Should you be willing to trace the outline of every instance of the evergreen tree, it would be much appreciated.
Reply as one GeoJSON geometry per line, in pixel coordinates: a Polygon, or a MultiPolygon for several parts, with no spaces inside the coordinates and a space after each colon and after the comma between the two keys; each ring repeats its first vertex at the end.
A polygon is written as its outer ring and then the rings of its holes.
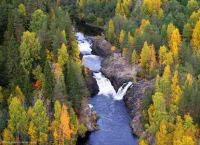
{"type": "Polygon", "coordinates": [[[30,30],[34,32],[38,32],[42,27],[43,25],[47,23],[47,17],[41,9],[39,9],[35,11],[32,15],[32,20],[30,24],[30,30]]]}
{"type": "Polygon", "coordinates": [[[46,62],[44,68],[44,80],[43,93],[45,97],[53,99],[53,95],[54,83],[54,79],[51,66],[50,65],[48,61],[46,59],[46,62]]]}
{"type": "Polygon", "coordinates": [[[119,40],[120,48],[123,49],[124,48],[125,40],[126,33],[123,29],[120,31],[119,40]]]}
{"type": "Polygon", "coordinates": [[[69,58],[66,45],[63,43],[61,47],[58,51],[58,62],[63,69],[63,67],[66,63],[67,65],[68,60],[68,56],[69,58]]]}
{"type": "Polygon", "coordinates": [[[198,10],[199,6],[198,2],[195,0],[189,0],[187,4],[187,10],[189,15],[193,14],[191,13],[193,12],[197,10],[198,10]]]}
{"type": "Polygon", "coordinates": [[[70,96],[71,99],[73,104],[76,108],[79,108],[81,103],[82,97],[84,97],[88,96],[88,91],[85,84],[85,80],[83,78],[82,72],[80,67],[74,61],[70,59],[69,63],[65,69],[65,83],[67,87],[67,91],[70,96]]]}
{"type": "Polygon", "coordinates": [[[149,108],[148,110],[149,120],[150,125],[148,129],[151,133],[155,134],[159,129],[159,127],[162,121],[166,119],[166,115],[167,115],[166,111],[166,107],[165,100],[162,93],[160,92],[156,92],[155,95],[152,96],[153,103],[149,108]]]}
{"type": "Polygon", "coordinates": [[[33,62],[39,59],[40,57],[40,51],[41,47],[39,42],[37,38],[36,39],[36,34],[32,32],[26,31],[25,33],[24,31],[22,38],[20,48],[20,54],[21,64],[25,72],[29,74],[32,68],[33,62]]]}
{"type": "Polygon", "coordinates": [[[54,141],[54,145],[55,143],[56,145],[61,143],[61,132],[60,123],[61,109],[61,105],[59,101],[56,101],[54,104],[54,119],[51,124],[51,129],[54,141]]]}
{"type": "Polygon", "coordinates": [[[180,34],[178,29],[176,29],[173,31],[172,32],[169,42],[169,46],[171,51],[173,55],[174,61],[177,62],[178,62],[179,58],[179,54],[182,44],[182,42],[180,34]]]}
{"type": "Polygon", "coordinates": [[[5,128],[3,132],[3,136],[2,134],[3,139],[2,143],[5,144],[7,144],[9,142],[15,141],[15,140],[10,130],[6,128],[5,128]]]}
{"type": "Polygon", "coordinates": [[[66,87],[64,78],[65,76],[63,73],[63,69],[61,67],[57,62],[55,65],[54,63],[54,76],[55,82],[54,91],[54,95],[56,99],[63,102],[66,101],[66,96],[67,98],[66,93],[66,87]]]}
{"type": "Polygon", "coordinates": [[[19,57],[19,53],[18,42],[17,44],[16,40],[13,35],[12,35],[9,40],[7,49],[7,53],[5,54],[7,54],[6,58],[7,56],[6,67],[6,71],[8,75],[9,81],[10,79],[10,84],[13,88],[17,85],[18,79],[16,76],[20,77],[19,76],[19,61],[20,63],[19,57]]]}
{"type": "Polygon", "coordinates": [[[134,65],[138,63],[138,56],[136,50],[134,49],[132,53],[132,64],[134,65]]]}
{"type": "Polygon", "coordinates": [[[49,120],[47,114],[46,109],[43,104],[42,100],[38,99],[35,104],[32,110],[32,115],[30,119],[30,121],[28,133],[30,136],[30,138],[32,142],[36,142],[41,145],[46,143],[48,139],[48,130],[49,120]]]}
{"type": "Polygon", "coordinates": [[[60,119],[61,123],[60,121],[61,135],[61,142],[63,143],[70,140],[71,138],[70,122],[70,120],[69,115],[67,111],[67,108],[64,104],[62,107],[60,119]]]}
{"type": "Polygon", "coordinates": [[[178,75],[178,71],[175,71],[174,75],[172,79],[171,90],[172,94],[171,95],[171,104],[174,105],[178,105],[178,103],[179,103],[182,92],[180,87],[179,84],[178,75]]]}
{"type": "Polygon", "coordinates": [[[196,24],[192,34],[191,46],[193,49],[194,53],[198,54],[199,56],[200,52],[200,34],[199,36],[200,30],[200,19],[196,24]]]}
{"type": "Polygon", "coordinates": [[[159,130],[156,134],[156,145],[167,145],[168,144],[169,145],[168,141],[169,143],[169,140],[167,134],[167,127],[165,122],[163,120],[160,125],[160,129],[159,130]]]}
{"type": "Polygon", "coordinates": [[[114,41],[115,43],[115,29],[114,24],[112,19],[110,19],[109,22],[108,26],[107,37],[109,41],[113,43],[114,41]]]}
{"type": "Polygon", "coordinates": [[[18,5],[18,11],[21,16],[26,16],[26,10],[25,5],[21,3],[21,4],[18,5]]]}
{"type": "Polygon", "coordinates": [[[23,139],[26,136],[28,124],[27,116],[25,111],[20,101],[17,97],[13,97],[9,106],[9,116],[10,118],[8,122],[8,128],[10,131],[13,137],[14,136],[15,138],[19,138],[23,139]]]}

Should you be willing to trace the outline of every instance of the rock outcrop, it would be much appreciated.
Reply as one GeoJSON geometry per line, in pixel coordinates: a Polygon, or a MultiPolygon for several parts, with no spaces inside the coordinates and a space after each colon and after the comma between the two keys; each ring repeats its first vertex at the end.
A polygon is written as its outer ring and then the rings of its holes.
{"type": "Polygon", "coordinates": [[[88,72],[84,75],[87,75],[85,76],[86,80],[86,84],[91,96],[95,96],[99,91],[99,87],[98,87],[96,79],[93,78],[93,72],[91,70],[87,69],[86,71],[88,72]]]}
{"type": "Polygon", "coordinates": [[[112,45],[107,41],[105,39],[103,36],[93,36],[95,37],[90,37],[91,40],[93,45],[93,50],[94,54],[98,54],[97,55],[102,57],[106,57],[110,55],[111,55],[112,51],[111,53],[111,49],[112,45]]]}
{"type": "Polygon", "coordinates": [[[96,112],[92,110],[92,107],[91,109],[88,103],[88,98],[83,98],[82,102],[81,103],[81,107],[79,119],[80,123],[83,123],[87,128],[89,132],[91,132],[97,130],[97,118],[98,120],[96,112]]]}
{"type": "Polygon", "coordinates": [[[137,68],[138,67],[134,67],[129,64],[128,63],[125,57],[122,57],[120,53],[115,53],[115,54],[106,58],[102,61],[102,66],[101,70],[104,75],[110,79],[113,85],[116,90],[124,83],[131,81],[136,78],[137,68]]]}
{"type": "Polygon", "coordinates": [[[145,98],[144,91],[145,90],[149,89],[150,91],[153,87],[155,82],[155,79],[152,80],[148,81],[141,80],[143,81],[141,81],[137,82],[132,88],[128,90],[126,96],[125,94],[124,100],[127,106],[130,113],[132,119],[130,124],[134,134],[137,136],[141,136],[145,134],[144,133],[142,122],[142,110],[144,106],[144,102],[145,98]]]}

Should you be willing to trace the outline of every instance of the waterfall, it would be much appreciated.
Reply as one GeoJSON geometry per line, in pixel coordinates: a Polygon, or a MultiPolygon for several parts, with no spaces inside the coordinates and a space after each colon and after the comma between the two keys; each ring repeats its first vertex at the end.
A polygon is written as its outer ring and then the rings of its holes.
{"type": "Polygon", "coordinates": [[[90,42],[82,33],[78,32],[76,35],[78,43],[78,47],[82,55],[83,55],[82,64],[94,72],[93,75],[93,76],[96,80],[99,88],[99,92],[98,95],[111,96],[112,96],[114,100],[122,100],[127,91],[130,87],[132,84],[132,82],[125,83],[119,88],[117,92],[116,92],[109,79],[108,79],[100,72],[101,64],[101,60],[102,58],[96,55],[91,54],[92,50],[92,45],[90,42]]]}
{"type": "Polygon", "coordinates": [[[131,82],[127,82],[129,83],[124,83],[118,90],[116,95],[114,97],[115,100],[122,100],[123,98],[126,94],[127,90],[131,87],[133,83],[131,82]]]}

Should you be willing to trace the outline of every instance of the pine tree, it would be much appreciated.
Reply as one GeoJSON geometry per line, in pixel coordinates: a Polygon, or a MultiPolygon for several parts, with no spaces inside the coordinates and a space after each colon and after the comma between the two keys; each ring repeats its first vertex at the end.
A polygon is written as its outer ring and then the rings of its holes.
{"type": "Polygon", "coordinates": [[[133,48],[134,42],[134,37],[130,34],[132,33],[128,32],[128,42],[126,43],[128,43],[127,47],[129,48],[133,48]]]}
{"type": "Polygon", "coordinates": [[[8,122],[8,127],[13,137],[14,136],[16,137],[14,138],[19,138],[19,135],[22,139],[27,132],[28,123],[27,125],[28,122],[26,113],[20,101],[17,97],[14,97],[14,99],[13,97],[9,106],[9,116],[10,118],[8,122]]]}
{"type": "Polygon", "coordinates": [[[173,60],[173,55],[171,51],[170,51],[166,54],[166,58],[164,63],[167,65],[172,65],[174,61],[173,60]]]}
{"type": "Polygon", "coordinates": [[[20,86],[16,86],[15,92],[15,96],[19,99],[22,104],[26,103],[25,102],[25,97],[20,88],[18,87],[20,86]]]}
{"type": "Polygon", "coordinates": [[[18,11],[21,16],[26,16],[26,9],[24,5],[24,3],[23,5],[22,3],[18,5],[18,11]]]}
{"type": "Polygon", "coordinates": [[[79,123],[78,118],[75,113],[73,108],[70,108],[70,113],[69,111],[70,119],[70,123],[71,133],[76,136],[78,132],[79,128],[79,123]]]}
{"type": "Polygon", "coordinates": [[[156,67],[156,58],[155,49],[153,45],[152,46],[148,46],[148,44],[149,43],[145,42],[140,55],[140,65],[145,71],[151,73],[151,75],[154,71],[156,67]]]}
{"type": "Polygon", "coordinates": [[[199,6],[198,2],[195,0],[189,0],[187,4],[187,10],[189,15],[191,15],[191,13],[197,10],[198,10],[199,6]]]}
{"type": "Polygon", "coordinates": [[[121,4],[121,1],[119,0],[118,1],[116,5],[115,12],[116,15],[122,15],[122,17],[124,13],[123,12],[123,8],[121,4]]]}
{"type": "Polygon", "coordinates": [[[156,142],[155,140],[156,144],[157,145],[169,145],[168,142],[169,138],[168,140],[167,131],[167,127],[165,122],[163,120],[160,125],[160,129],[159,130],[156,134],[156,142]]]}
{"type": "Polygon", "coordinates": [[[153,103],[149,108],[148,110],[149,120],[150,125],[148,129],[151,133],[155,134],[159,129],[160,123],[164,120],[166,119],[166,115],[167,115],[166,111],[166,107],[165,100],[162,93],[160,92],[156,92],[155,95],[152,96],[153,103]]]}
{"type": "Polygon", "coordinates": [[[109,41],[113,43],[115,40],[115,29],[114,24],[112,19],[110,19],[109,22],[108,26],[107,37],[109,41]]]}
{"type": "Polygon", "coordinates": [[[38,32],[42,27],[44,25],[46,25],[47,21],[47,17],[45,13],[44,15],[44,12],[40,9],[36,10],[32,15],[32,20],[30,24],[30,30],[34,32],[38,32]]]}
{"type": "Polygon", "coordinates": [[[80,51],[79,51],[77,42],[74,38],[71,42],[71,45],[72,49],[70,55],[73,60],[79,65],[81,65],[80,56],[80,51]]]}
{"type": "Polygon", "coordinates": [[[175,71],[174,75],[172,79],[171,90],[171,101],[170,105],[173,105],[171,106],[175,105],[175,106],[179,104],[180,98],[182,94],[182,91],[179,85],[178,75],[178,71],[175,71]]]}
{"type": "Polygon", "coordinates": [[[10,142],[15,141],[15,140],[11,132],[8,128],[5,128],[2,135],[3,139],[2,143],[3,145],[7,145],[9,141],[10,142]]]}
{"type": "Polygon", "coordinates": [[[20,48],[20,52],[21,64],[26,73],[29,73],[32,68],[33,63],[34,61],[39,59],[40,57],[40,51],[41,47],[39,41],[36,37],[36,34],[32,32],[26,31],[25,33],[24,31],[22,38],[20,48]]]}
{"type": "Polygon", "coordinates": [[[69,95],[74,106],[74,107],[79,108],[81,103],[82,97],[87,96],[89,95],[88,91],[86,87],[84,78],[83,77],[81,69],[73,60],[69,60],[69,63],[65,69],[65,82],[67,89],[67,91],[69,95]],[[77,89],[78,88],[80,89],[77,89]]]}
{"type": "Polygon", "coordinates": [[[152,73],[155,71],[157,63],[156,58],[156,54],[154,46],[152,46],[154,45],[150,46],[150,61],[149,72],[152,73]]]}
{"type": "Polygon", "coordinates": [[[171,37],[171,36],[173,32],[176,28],[173,23],[169,23],[171,24],[168,24],[167,29],[167,35],[168,43],[170,41],[171,37]]]}
{"type": "Polygon", "coordinates": [[[63,143],[67,140],[68,142],[71,138],[71,134],[70,125],[70,120],[69,115],[67,111],[67,108],[64,104],[62,107],[60,119],[61,123],[60,125],[61,131],[61,135],[62,139],[61,139],[63,143]]]}
{"type": "Polygon", "coordinates": [[[164,72],[160,82],[160,86],[161,90],[162,91],[165,98],[168,99],[170,94],[170,86],[171,74],[171,70],[169,65],[167,65],[164,70],[164,72]]]}
{"type": "Polygon", "coordinates": [[[141,67],[145,69],[145,70],[148,69],[147,63],[148,61],[149,47],[147,42],[145,42],[140,55],[140,63],[141,67]]]}
{"type": "Polygon", "coordinates": [[[200,30],[200,19],[196,24],[192,34],[191,47],[193,48],[193,52],[199,55],[200,53],[200,34],[199,36],[200,30]]]}
{"type": "Polygon", "coordinates": [[[48,128],[49,120],[47,114],[46,109],[43,104],[42,100],[38,99],[35,104],[32,110],[32,115],[30,119],[29,129],[28,133],[30,136],[32,142],[37,142],[39,144],[45,144],[48,139],[48,128]]]}
{"type": "Polygon", "coordinates": [[[194,86],[193,77],[190,73],[188,73],[186,79],[185,84],[184,82],[183,93],[180,99],[179,110],[181,114],[183,114],[187,112],[190,112],[190,106],[189,108],[191,100],[191,96],[193,89],[194,86]]]}
{"type": "Polygon", "coordinates": [[[63,43],[60,49],[58,49],[58,62],[63,69],[63,67],[66,63],[67,65],[69,55],[68,54],[67,48],[65,44],[63,43]]]}
{"type": "Polygon", "coordinates": [[[134,49],[132,53],[132,60],[131,60],[133,65],[137,64],[138,62],[138,56],[136,50],[134,49]]]}
{"type": "Polygon", "coordinates": [[[167,50],[166,46],[161,46],[159,50],[159,61],[160,65],[161,65],[165,64],[167,52],[167,50]]]}
{"type": "Polygon", "coordinates": [[[195,130],[195,126],[194,128],[193,122],[190,116],[188,115],[185,116],[185,120],[184,122],[180,116],[177,116],[176,120],[176,124],[173,136],[173,144],[176,145],[196,145],[194,138],[195,130]]]}
{"type": "Polygon", "coordinates": [[[172,32],[169,42],[169,46],[171,51],[173,55],[173,57],[176,63],[177,62],[178,62],[179,57],[179,53],[182,45],[181,38],[180,34],[178,29],[176,29],[173,31],[172,32]]]}
{"type": "Polygon", "coordinates": [[[43,91],[43,95],[47,98],[51,98],[52,100],[53,96],[54,82],[54,78],[51,67],[48,61],[46,59],[46,62],[44,68],[44,80],[43,91]]]}
{"type": "Polygon", "coordinates": [[[55,80],[54,89],[54,95],[57,100],[61,101],[65,101],[66,99],[66,88],[65,81],[64,77],[65,77],[63,73],[63,69],[61,67],[57,62],[54,66],[55,67],[54,70],[54,76],[55,80]]]}
{"type": "Polygon", "coordinates": [[[51,130],[53,135],[54,143],[54,144],[58,145],[56,144],[60,144],[61,140],[61,132],[60,123],[61,109],[61,105],[59,101],[56,101],[54,104],[54,119],[51,124],[51,130]]]}
{"type": "Polygon", "coordinates": [[[144,0],[142,6],[142,10],[143,14],[148,15],[146,16],[158,15],[161,8],[162,1],[160,0],[144,0]]]}
{"type": "Polygon", "coordinates": [[[8,75],[8,77],[10,81],[10,85],[13,89],[17,85],[19,78],[18,78],[20,70],[19,65],[20,61],[19,56],[19,47],[17,42],[13,35],[11,35],[8,41],[7,51],[6,55],[7,54],[6,68],[6,72],[8,75]]]}
{"type": "Polygon", "coordinates": [[[125,37],[126,33],[123,29],[120,31],[119,40],[120,48],[123,49],[124,47],[125,41],[125,37]]]}

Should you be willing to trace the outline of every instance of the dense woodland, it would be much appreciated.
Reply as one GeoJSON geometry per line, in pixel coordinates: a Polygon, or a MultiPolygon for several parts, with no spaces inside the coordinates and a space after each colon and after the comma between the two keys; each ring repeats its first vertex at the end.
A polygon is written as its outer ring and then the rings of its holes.
{"type": "Polygon", "coordinates": [[[88,22],[100,26],[105,26],[105,33],[107,40],[113,44],[112,50],[114,51],[119,48],[130,64],[139,66],[142,70],[140,77],[147,80],[156,79],[154,88],[145,91],[146,98],[143,113],[143,124],[146,134],[140,138],[140,145],[154,144],[145,139],[149,136],[153,136],[156,145],[194,145],[199,144],[200,107],[200,71],[199,67],[200,63],[200,2],[197,0],[80,0],[77,10],[79,15],[77,17],[83,18],[88,22]]]}
{"type": "Polygon", "coordinates": [[[82,70],[78,47],[69,15],[64,5],[62,6],[60,1],[48,0],[1,0],[0,3],[0,86],[0,128],[2,144],[20,144],[18,142],[34,144],[62,144],[75,145],[78,136],[84,136],[87,129],[84,124],[81,124],[78,119],[81,102],[83,98],[89,96],[82,70]]]}
{"type": "Polygon", "coordinates": [[[123,55],[129,63],[143,69],[139,77],[148,80],[155,79],[155,86],[150,90],[144,90],[146,97],[143,113],[143,127],[146,134],[140,138],[139,144],[144,145],[153,144],[147,140],[147,136],[153,136],[156,145],[199,145],[200,106],[200,3],[198,0],[77,0],[5,0],[1,0],[0,3],[0,118],[0,125],[1,139],[3,144],[10,142],[28,141],[39,144],[51,143],[54,144],[75,144],[78,135],[84,136],[85,132],[88,129],[78,121],[79,112],[81,101],[83,97],[89,96],[82,71],[78,48],[70,16],[76,17],[94,25],[105,28],[105,35],[107,40],[113,44],[112,50],[120,49],[123,55]]]}

